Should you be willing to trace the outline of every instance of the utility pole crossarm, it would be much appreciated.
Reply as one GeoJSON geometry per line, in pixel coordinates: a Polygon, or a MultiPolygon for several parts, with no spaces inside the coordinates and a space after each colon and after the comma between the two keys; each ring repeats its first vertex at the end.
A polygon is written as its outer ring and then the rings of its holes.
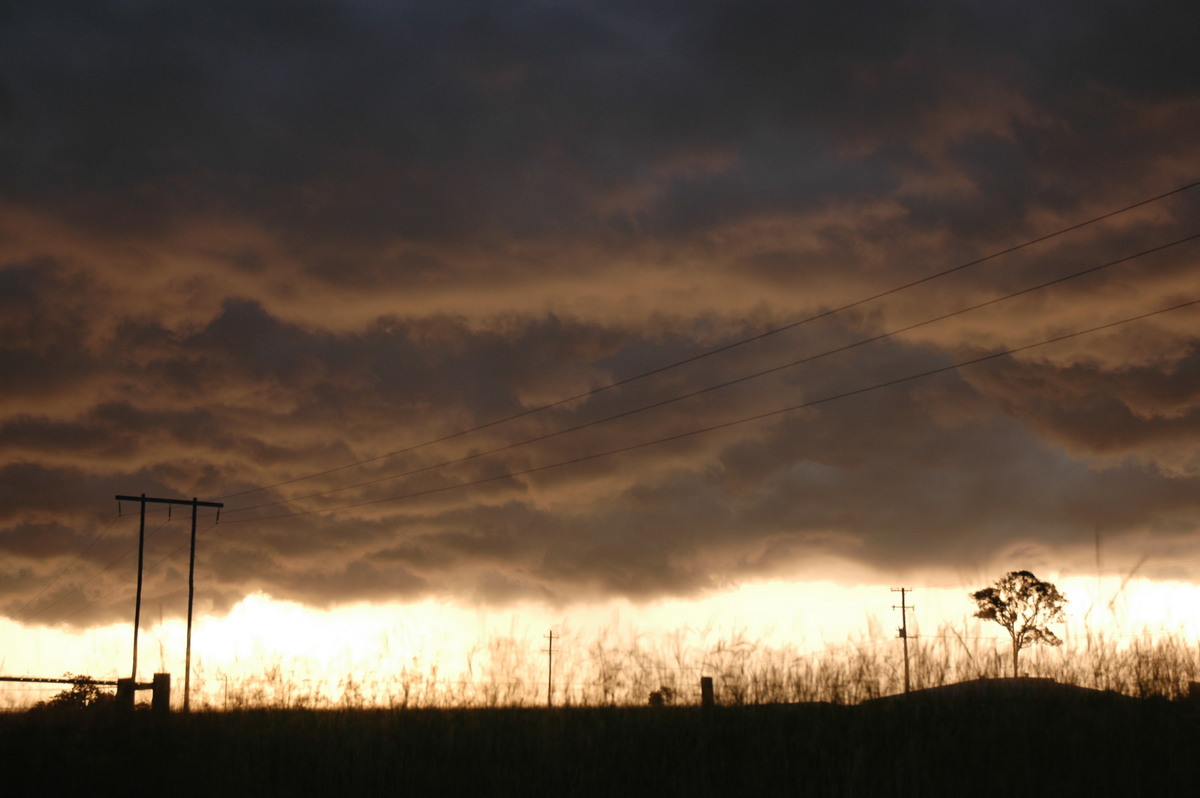
{"type": "Polygon", "coordinates": [[[175,505],[193,505],[203,507],[210,507],[220,509],[224,507],[223,503],[219,502],[201,501],[194,499],[189,500],[185,499],[155,498],[143,496],[115,495],[116,501],[126,501],[164,504],[175,505]]]}

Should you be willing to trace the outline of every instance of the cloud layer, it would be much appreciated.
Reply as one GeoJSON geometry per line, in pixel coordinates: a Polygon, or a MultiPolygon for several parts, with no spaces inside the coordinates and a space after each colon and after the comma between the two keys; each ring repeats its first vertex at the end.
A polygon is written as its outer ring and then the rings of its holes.
{"type": "MultiPolygon", "coordinates": [[[[156,3],[59,3],[9,11],[0,28],[0,611],[36,623],[90,623],[128,615],[136,508],[114,520],[116,493],[224,500],[220,525],[204,514],[198,568],[203,599],[220,610],[254,589],[316,605],[441,595],[485,602],[691,595],[762,576],[949,574],[1002,565],[1090,568],[1098,530],[1113,564],[1147,558],[1155,573],[1194,578],[1200,489],[1200,310],[1183,308],[953,370],[952,365],[1200,299],[1196,227],[1200,188],[1187,190],[1061,236],[864,303],[859,301],[1196,181],[1200,94],[1190,34],[1200,23],[1194,4],[728,3],[612,3],[156,3]],[[937,321],[931,320],[1063,278],[1063,282],[937,321]]],[[[186,586],[186,510],[150,516],[150,588],[172,607],[186,586]]]]}

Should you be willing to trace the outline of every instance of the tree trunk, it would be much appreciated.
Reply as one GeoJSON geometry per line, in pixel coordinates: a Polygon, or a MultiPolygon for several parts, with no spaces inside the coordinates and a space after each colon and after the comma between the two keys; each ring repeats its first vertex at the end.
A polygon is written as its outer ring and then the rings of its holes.
{"type": "Polygon", "coordinates": [[[1015,639],[1013,642],[1012,654],[1013,678],[1018,678],[1018,659],[1020,647],[1015,639]]]}

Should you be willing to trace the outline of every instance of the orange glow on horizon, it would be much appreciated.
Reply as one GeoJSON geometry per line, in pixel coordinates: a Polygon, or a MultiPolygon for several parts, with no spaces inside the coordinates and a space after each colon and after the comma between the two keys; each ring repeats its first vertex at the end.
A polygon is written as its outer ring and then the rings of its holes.
{"type": "MultiPolygon", "coordinates": [[[[272,674],[270,688],[255,695],[263,702],[287,702],[296,690],[342,697],[348,682],[441,678],[450,703],[473,680],[493,678],[504,668],[516,670],[534,693],[544,667],[543,635],[554,629],[561,668],[581,678],[598,646],[615,651],[644,650],[669,661],[702,662],[706,651],[742,648],[760,655],[780,650],[819,657],[849,646],[891,646],[901,619],[889,586],[771,581],[749,584],[695,601],[669,600],[638,605],[623,600],[559,610],[531,604],[492,609],[427,601],[413,604],[357,605],[322,611],[259,594],[246,597],[227,616],[198,618],[194,634],[194,702],[220,707],[232,689],[272,674]]],[[[1068,597],[1067,620],[1059,631],[1069,648],[1097,634],[1121,646],[1137,639],[1177,636],[1190,643],[1200,637],[1200,585],[1146,580],[1051,578],[1068,597]]],[[[57,676],[68,671],[102,679],[127,675],[131,643],[129,626],[118,624],[78,632],[24,627],[6,620],[0,623],[5,675],[57,676]]],[[[909,631],[914,640],[935,639],[944,628],[1003,647],[1003,630],[973,619],[966,588],[916,589],[910,595],[909,631]]],[[[173,673],[177,699],[182,693],[184,622],[170,620],[142,629],[139,679],[161,670],[173,673]]],[[[53,693],[53,688],[4,691],[3,706],[19,706],[53,693]]],[[[364,700],[388,702],[386,694],[364,700]]]]}

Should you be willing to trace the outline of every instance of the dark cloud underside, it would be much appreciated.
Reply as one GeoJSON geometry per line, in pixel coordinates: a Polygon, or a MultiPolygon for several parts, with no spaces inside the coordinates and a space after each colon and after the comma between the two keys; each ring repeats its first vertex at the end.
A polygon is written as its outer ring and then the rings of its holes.
{"type": "MultiPolygon", "coordinates": [[[[1088,562],[1096,528],[1112,546],[1178,576],[1200,505],[1200,315],[1194,306],[953,371],[951,364],[1200,298],[1196,242],[1139,254],[1197,233],[1200,189],[1189,190],[1028,249],[631,383],[628,378],[875,294],[1197,180],[1200,89],[1191,61],[1200,11],[1188,3],[609,3],[49,3],[6,10],[0,24],[0,610],[21,620],[86,624],[125,615],[133,510],[113,522],[115,493],[225,499],[220,526],[207,519],[199,557],[203,596],[219,610],[256,588],[316,605],[441,595],[485,602],[692,595],[760,576],[825,576],[836,562],[879,572],[945,574],[1031,552],[1067,570],[1088,562]],[[856,343],[1129,255],[1126,263],[868,344],[856,343]],[[927,370],[932,376],[871,389],[927,370]]],[[[151,587],[169,602],[181,596],[182,516],[154,517],[151,587]]]]}

